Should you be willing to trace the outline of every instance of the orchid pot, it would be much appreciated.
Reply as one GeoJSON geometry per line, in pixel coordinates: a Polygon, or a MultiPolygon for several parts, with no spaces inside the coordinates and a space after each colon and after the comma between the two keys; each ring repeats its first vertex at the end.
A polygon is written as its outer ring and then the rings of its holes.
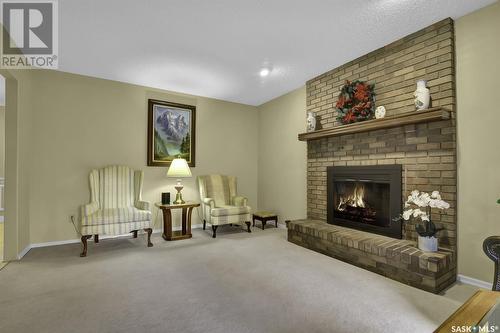
{"type": "Polygon", "coordinates": [[[421,251],[428,252],[437,252],[438,250],[438,240],[439,239],[434,236],[428,237],[424,237],[419,235],[418,238],[418,247],[421,251]]]}

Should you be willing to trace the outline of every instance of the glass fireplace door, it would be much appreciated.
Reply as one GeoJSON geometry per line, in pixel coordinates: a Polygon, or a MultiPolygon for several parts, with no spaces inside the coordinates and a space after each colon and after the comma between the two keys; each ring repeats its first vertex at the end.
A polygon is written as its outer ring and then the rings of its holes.
{"type": "Polygon", "coordinates": [[[334,217],[365,224],[376,225],[382,227],[387,227],[390,222],[390,184],[370,181],[342,180],[336,180],[334,186],[334,217]]]}

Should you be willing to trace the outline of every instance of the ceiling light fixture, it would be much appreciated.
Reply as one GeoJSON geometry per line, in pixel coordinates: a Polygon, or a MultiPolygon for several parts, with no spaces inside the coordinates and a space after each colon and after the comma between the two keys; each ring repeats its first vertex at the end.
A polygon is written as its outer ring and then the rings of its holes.
{"type": "Polygon", "coordinates": [[[260,73],[259,73],[261,77],[265,77],[269,75],[271,71],[269,68],[264,68],[262,69],[261,69],[260,73]]]}

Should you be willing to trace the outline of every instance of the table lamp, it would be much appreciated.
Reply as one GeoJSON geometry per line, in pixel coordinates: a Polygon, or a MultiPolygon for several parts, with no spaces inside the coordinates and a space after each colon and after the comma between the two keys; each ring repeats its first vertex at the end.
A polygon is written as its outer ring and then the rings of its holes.
{"type": "Polygon", "coordinates": [[[182,198],[181,190],[183,189],[183,184],[182,186],[181,178],[188,178],[192,176],[190,169],[186,160],[182,158],[176,158],[172,161],[167,173],[167,177],[172,178],[177,178],[177,183],[175,187],[177,191],[176,198],[173,204],[183,204],[186,202],[182,198]]]}

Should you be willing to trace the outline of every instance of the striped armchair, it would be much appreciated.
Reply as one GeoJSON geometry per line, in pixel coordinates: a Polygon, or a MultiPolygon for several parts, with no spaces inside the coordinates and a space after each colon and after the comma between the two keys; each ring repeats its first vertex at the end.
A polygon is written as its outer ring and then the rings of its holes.
{"type": "Polygon", "coordinates": [[[83,247],[82,257],[85,257],[87,252],[87,240],[94,234],[94,240],[97,244],[99,240],[99,235],[119,235],[132,232],[136,239],[138,230],[143,229],[148,233],[148,247],[154,246],[150,241],[152,230],[151,213],[149,209],[149,203],[141,200],[144,173],[140,170],[134,170],[125,166],[109,166],[104,168],[92,170],[89,177],[90,183],[90,203],[85,205],[81,206],[81,221],[80,230],[83,247]]]}
{"type": "Polygon", "coordinates": [[[237,196],[237,186],[236,177],[221,175],[206,175],[197,177],[200,196],[202,202],[203,222],[203,229],[205,230],[207,221],[211,225],[213,232],[213,238],[216,238],[216,230],[219,225],[232,224],[246,225],[248,233],[250,231],[251,209],[247,204],[247,197],[237,196]]]}

